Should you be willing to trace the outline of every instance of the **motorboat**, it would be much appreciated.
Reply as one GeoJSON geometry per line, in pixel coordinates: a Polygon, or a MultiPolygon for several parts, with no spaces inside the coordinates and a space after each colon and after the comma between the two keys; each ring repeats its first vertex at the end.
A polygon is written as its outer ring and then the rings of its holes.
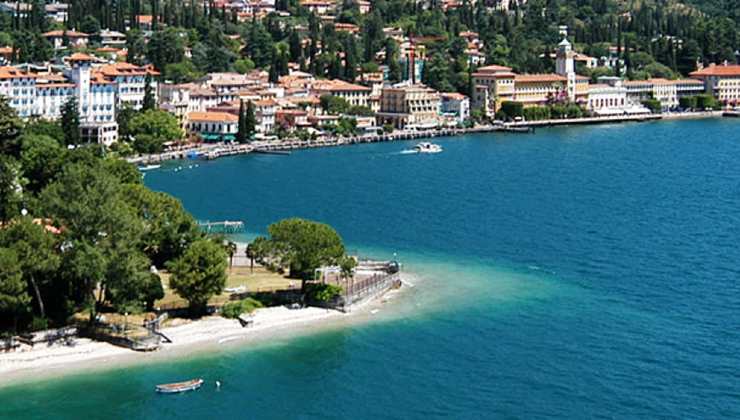
{"type": "Polygon", "coordinates": [[[165,384],[161,384],[156,386],[156,391],[160,393],[178,393],[196,390],[200,388],[204,382],[204,380],[200,378],[187,381],[174,383],[165,384]]]}
{"type": "Polygon", "coordinates": [[[142,171],[147,171],[161,168],[161,165],[155,164],[149,164],[151,165],[147,165],[138,167],[139,170],[142,171]]]}
{"type": "Polygon", "coordinates": [[[417,144],[414,148],[415,151],[419,153],[438,153],[442,152],[442,147],[436,144],[431,143],[427,142],[422,142],[417,144]]]}

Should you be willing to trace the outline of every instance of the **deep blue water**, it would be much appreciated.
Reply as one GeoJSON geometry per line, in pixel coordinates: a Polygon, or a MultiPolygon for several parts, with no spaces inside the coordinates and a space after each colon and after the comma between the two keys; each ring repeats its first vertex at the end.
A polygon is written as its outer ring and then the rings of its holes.
{"type": "Polygon", "coordinates": [[[296,152],[289,156],[245,156],[207,162],[174,173],[171,166],[146,175],[148,186],[175,194],[198,219],[244,219],[251,233],[263,232],[267,224],[294,215],[333,224],[351,248],[378,258],[396,254],[414,276],[415,287],[367,323],[259,344],[247,344],[172,361],[0,388],[0,418],[231,418],[402,418],[740,418],[740,121],[712,120],[543,129],[532,135],[481,135],[439,140],[445,153],[425,156],[400,153],[413,143],[390,143],[296,152]],[[220,392],[208,386],[197,392],[170,398],[153,394],[152,384],[199,375],[225,383],[220,392]]]}

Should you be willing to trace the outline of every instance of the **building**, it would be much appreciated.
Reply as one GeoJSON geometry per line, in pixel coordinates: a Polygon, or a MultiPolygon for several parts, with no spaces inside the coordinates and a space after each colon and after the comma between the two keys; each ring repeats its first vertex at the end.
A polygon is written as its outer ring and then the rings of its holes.
{"type": "Polygon", "coordinates": [[[255,116],[257,121],[256,130],[259,133],[265,135],[272,132],[275,128],[276,116],[278,109],[278,103],[272,99],[264,99],[252,102],[255,108],[255,116]]]}
{"type": "Polygon", "coordinates": [[[592,113],[596,115],[618,115],[626,113],[632,107],[627,98],[627,89],[623,84],[621,79],[616,77],[606,77],[599,80],[602,83],[589,85],[589,92],[587,104],[587,109],[592,113]]]}
{"type": "Polygon", "coordinates": [[[311,12],[315,13],[318,15],[326,15],[334,11],[336,7],[336,3],[332,1],[318,0],[304,0],[300,1],[300,5],[306,8],[311,12]]]}
{"type": "Polygon", "coordinates": [[[157,98],[158,85],[156,77],[160,74],[151,67],[144,67],[124,62],[111,63],[95,68],[94,72],[97,79],[110,81],[116,84],[117,96],[118,105],[122,107],[127,105],[137,110],[142,107],[145,94],[145,87],[148,75],[151,79],[151,93],[157,98]]]}
{"type": "Polygon", "coordinates": [[[5,66],[0,68],[0,95],[7,98],[10,106],[15,109],[20,117],[25,118],[33,116],[34,114],[36,94],[36,81],[37,75],[22,71],[13,67],[5,66]]]}
{"type": "Polygon", "coordinates": [[[126,44],[126,35],[120,32],[106,29],[100,31],[98,35],[100,39],[100,42],[103,46],[119,48],[125,48],[126,44]]]}
{"type": "Polygon", "coordinates": [[[72,30],[54,30],[42,34],[54,47],[57,50],[63,49],[68,47],[75,48],[82,48],[87,46],[89,38],[89,35],[85,33],[72,30]]]}
{"type": "Polygon", "coordinates": [[[68,62],[70,66],[66,74],[74,85],[74,94],[77,98],[80,115],[80,121],[91,122],[115,122],[117,95],[117,87],[116,82],[107,79],[92,71],[92,65],[94,58],[86,54],[76,52],[69,57],[68,62]]]}
{"type": "Polygon", "coordinates": [[[726,63],[722,65],[711,65],[701,68],[691,73],[689,77],[702,81],[704,84],[706,92],[712,95],[724,105],[737,106],[740,102],[740,65],[731,65],[726,63]]]}
{"type": "Polygon", "coordinates": [[[473,108],[478,109],[482,109],[489,115],[493,115],[500,109],[501,103],[505,100],[511,100],[515,92],[515,80],[516,74],[512,72],[512,68],[498,65],[490,65],[479,68],[473,75],[475,90],[473,97],[473,108]]]}
{"type": "Polygon", "coordinates": [[[458,124],[461,124],[470,118],[470,101],[468,97],[459,93],[441,93],[440,96],[441,103],[440,104],[440,109],[442,116],[446,117],[458,124]]]}
{"type": "Polygon", "coordinates": [[[186,129],[189,133],[198,135],[203,141],[231,141],[235,140],[238,129],[238,116],[231,113],[223,112],[192,112],[187,114],[186,129]]]}
{"type": "Polygon", "coordinates": [[[440,121],[440,96],[438,92],[422,84],[412,84],[407,81],[382,89],[380,110],[376,115],[379,124],[389,124],[396,128],[416,128],[420,129],[437,127],[440,121]]]}
{"type": "Polygon", "coordinates": [[[96,122],[80,121],[80,139],[81,143],[99,143],[109,146],[118,141],[118,125],[116,121],[102,122],[96,122]]]}
{"type": "Polygon", "coordinates": [[[369,106],[369,101],[371,89],[365,86],[355,84],[340,80],[317,80],[311,86],[311,92],[318,96],[329,95],[340,97],[346,100],[350,106],[369,106]]]}

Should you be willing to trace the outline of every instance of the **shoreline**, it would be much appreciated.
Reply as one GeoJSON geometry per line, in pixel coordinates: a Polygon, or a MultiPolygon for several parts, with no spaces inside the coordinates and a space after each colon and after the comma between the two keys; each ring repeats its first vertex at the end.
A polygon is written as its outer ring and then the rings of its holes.
{"type": "MultiPolygon", "coordinates": [[[[291,339],[336,328],[345,328],[372,320],[377,308],[385,305],[409,288],[405,286],[400,289],[392,290],[354,307],[352,311],[346,313],[335,310],[313,307],[290,309],[281,306],[259,309],[254,314],[254,323],[252,327],[242,328],[238,320],[211,316],[165,328],[160,330],[174,341],[153,352],[138,352],[108,343],[82,338],[75,339],[74,344],[37,345],[34,349],[27,351],[0,353],[0,388],[73,374],[103,371],[128,366],[137,366],[148,363],[158,363],[183,359],[188,356],[202,355],[208,350],[244,350],[257,343],[268,343],[281,338],[291,339]]],[[[406,285],[409,275],[404,273],[401,277],[406,285]]]]}
{"type": "Polygon", "coordinates": [[[267,141],[259,141],[248,144],[234,144],[214,143],[182,148],[157,154],[138,156],[127,158],[128,162],[138,165],[160,164],[167,161],[189,159],[203,159],[212,160],[224,157],[256,153],[287,152],[306,149],[343,146],[358,144],[427,139],[439,137],[457,137],[466,135],[496,132],[508,133],[527,128],[542,128],[558,126],[609,124],[669,120],[716,118],[723,118],[725,111],[706,111],[700,112],[624,115],[531,121],[512,122],[501,125],[488,125],[469,128],[450,128],[438,130],[414,131],[397,131],[387,134],[362,135],[351,137],[332,137],[316,140],[303,140],[291,139],[267,141]]]}

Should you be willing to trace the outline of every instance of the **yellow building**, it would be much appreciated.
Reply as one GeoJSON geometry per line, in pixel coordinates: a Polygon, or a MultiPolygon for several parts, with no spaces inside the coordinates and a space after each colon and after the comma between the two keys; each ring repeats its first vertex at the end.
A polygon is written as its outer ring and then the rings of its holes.
{"type": "Polygon", "coordinates": [[[705,86],[706,92],[711,94],[723,104],[735,106],[740,104],[740,65],[734,65],[724,64],[722,65],[711,65],[690,73],[690,77],[703,81],[705,86]]]}
{"type": "Polygon", "coordinates": [[[438,92],[422,84],[412,84],[407,81],[390,87],[384,88],[381,95],[380,110],[376,115],[379,124],[390,124],[397,128],[429,128],[436,127],[440,121],[440,96],[438,92]]]}

